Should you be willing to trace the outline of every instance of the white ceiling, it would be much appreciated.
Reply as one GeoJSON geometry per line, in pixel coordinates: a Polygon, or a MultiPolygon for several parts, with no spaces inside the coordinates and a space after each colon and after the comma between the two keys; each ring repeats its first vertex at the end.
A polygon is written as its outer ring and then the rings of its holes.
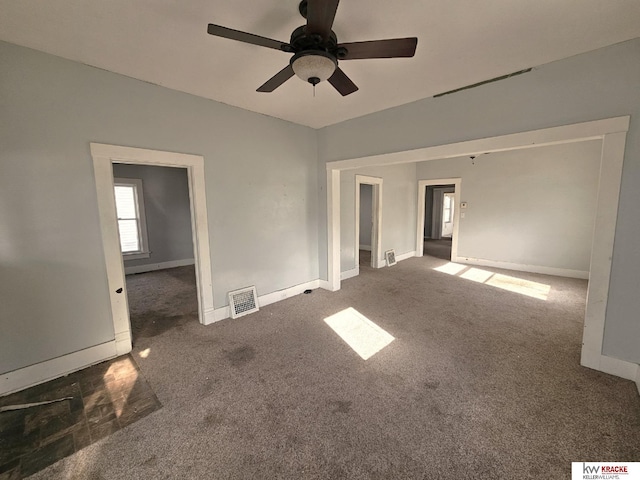
{"type": "Polygon", "coordinates": [[[207,23],[214,23],[287,42],[293,29],[305,23],[298,11],[298,0],[167,0],[0,0],[0,39],[174,89],[297,123],[317,128],[431,96],[449,90],[634,38],[640,37],[640,0],[344,0],[340,3],[333,29],[341,42],[413,36],[419,37],[415,58],[342,61],[340,66],[361,90],[342,98],[326,81],[317,86],[315,99],[311,86],[294,77],[272,93],[256,93],[256,88],[286,65],[290,54],[207,35],[207,23]]]}

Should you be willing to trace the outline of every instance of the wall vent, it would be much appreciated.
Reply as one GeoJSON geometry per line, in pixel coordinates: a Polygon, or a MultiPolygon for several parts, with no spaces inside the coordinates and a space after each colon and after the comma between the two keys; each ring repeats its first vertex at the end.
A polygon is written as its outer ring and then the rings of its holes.
{"type": "Polygon", "coordinates": [[[236,290],[228,293],[231,318],[233,319],[255,312],[259,310],[256,287],[252,286],[236,290]]]}
{"type": "Polygon", "coordinates": [[[395,256],[395,251],[396,250],[392,249],[385,252],[385,256],[387,264],[387,266],[391,266],[396,264],[397,262],[395,256]]]}

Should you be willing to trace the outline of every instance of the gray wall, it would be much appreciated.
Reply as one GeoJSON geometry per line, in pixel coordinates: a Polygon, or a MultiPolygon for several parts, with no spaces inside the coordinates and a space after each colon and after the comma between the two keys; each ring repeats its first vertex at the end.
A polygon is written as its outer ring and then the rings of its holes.
{"type": "MultiPolygon", "coordinates": [[[[319,171],[325,172],[324,162],[413,149],[625,115],[631,115],[623,169],[603,351],[607,355],[640,364],[640,296],[637,291],[637,278],[640,271],[640,250],[637,246],[640,235],[640,218],[636,210],[640,202],[640,62],[640,38],[538,67],[526,74],[443,97],[426,99],[327,127],[319,131],[318,142],[320,164],[319,171]]],[[[321,178],[320,219],[320,262],[322,278],[326,278],[326,175],[321,178]]]]}
{"type": "Polygon", "coordinates": [[[418,180],[456,177],[462,178],[460,200],[468,203],[464,217],[459,220],[458,256],[486,260],[588,272],[596,207],[601,148],[600,140],[481,155],[476,158],[473,165],[468,157],[419,163],[417,167],[418,180]]]}
{"type": "Polygon", "coordinates": [[[371,247],[372,219],[372,200],[373,186],[368,184],[360,184],[360,205],[359,242],[361,247],[366,246],[371,247]]]}
{"type": "Polygon", "coordinates": [[[260,295],[318,279],[317,184],[317,144],[314,130],[100,70],[36,51],[0,42],[0,372],[6,372],[110,341],[114,339],[92,163],[89,142],[95,142],[204,155],[215,306],[224,307],[228,290],[255,284],[260,295]]]}
{"type": "Polygon", "coordinates": [[[343,272],[356,268],[358,255],[355,251],[355,178],[356,174],[383,178],[382,199],[381,247],[383,255],[386,250],[395,249],[396,256],[415,250],[416,214],[416,198],[417,192],[415,164],[406,164],[383,167],[371,167],[341,172],[341,271],[343,272]]]}
{"type": "Polygon", "coordinates": [[[143,186],[143,194],[149,246],[150,253],[148,258],[129,260],[124,256],[125,267],[129,267],[192,259],[194,258],[193,247],[188,179],[186,168],[178,168],[141,165],[113,164],[114,177],[141,179],[143,186]]]}

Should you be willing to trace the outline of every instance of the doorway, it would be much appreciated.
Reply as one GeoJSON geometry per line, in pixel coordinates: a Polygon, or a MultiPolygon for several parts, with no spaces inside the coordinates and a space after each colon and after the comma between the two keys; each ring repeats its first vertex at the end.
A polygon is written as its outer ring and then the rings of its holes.
{"type": "Polygon", "coordinates": [[[355,267],[357,271],[361,265],[379,268],[382,264],[381,235],[382,211],[382,178],[359,175],[355,175],[355,225],[356,229],[355,236],[355,267]]]}
{"type": "Polygon", "coordinates": [[[192,239],[199,322],[203,324],[214,323],[214,309],[208,220],[206,203],[204,169],[204,158],[201,156],[101,144],[91,143],[100,222],[102,234],[110,302],[114,329],[114,356],[130,352],[132,348],[132,335],[127,295],[125,287],[125,271],[120,247],[114,190],[113,163],[120,163],[140,165],[150,165],[185,168],[187,172],[189,193],[192,239]]]}
{"type": "Polygon", "coordinates": [[[448,178],[446,179],[420,180],[418,184],[418,230],[416,256],[428,255],[447,260],[455,260],[457,256],[458,232],[460,213],[460,200],[461,178],[448,178]]]}
{"type": "Polygon", "coordinates": [[[372,258],[371,254],[372,246],[373,218],[372,214],[373,200],[373,186],[369,184],[360,184],[360,203],[359,224],[360,228],[359,233],[359,248],[358,252],[359,266],[371,266],[371,262],[372,258]]]}
{"type": "MultiPolygon", "coordinates": [[[[630,117],[625,116],[516,133],[367,157],[362,157],[330,162],[326,164],[327,174],[327,281],[322,287],[332,291],[340,290],[340,174],[342,170],[367,166],[428,161],[498,151],[514,150],[546,145],[568,143],[597,139],[602,139],[601,166],[598,188],[596,223],[594,231],[581,360],[581,365],[630,379],[637,374],[637,365],[610,357],[602,354],[602,350],[611,267],[621,174],[630,117]]],[[[420,180],[419,184],[417,209],[416,256],[422,256],[424,232],[424,190],[425,180],[420,180]]],[[[460,215],[458,207],[454,220],[454,234],[452,244],[452,261],[457,261],[457,232],[460,215]]],[[[456,196],[456,204],[460,206],[460,199],[456,196]]]]}
{"type": "Polygon", "coordinates": [[[439,185],[426,185],[425,196],[423,255],[427,255],[447,260],[451,260],[456,207],[455,203],[455,184],[443,184],[439,185]]]}
{"type": "Polygon", "coordinates": [[[113,163],[116,209],[122,256],[126,278],[126,289],[133,344],[144,338],[152,337],[198,319],[198,307],[195,274],[194,255],[189,194],[188,172],[186,168],[118,163],[113,163]]]}

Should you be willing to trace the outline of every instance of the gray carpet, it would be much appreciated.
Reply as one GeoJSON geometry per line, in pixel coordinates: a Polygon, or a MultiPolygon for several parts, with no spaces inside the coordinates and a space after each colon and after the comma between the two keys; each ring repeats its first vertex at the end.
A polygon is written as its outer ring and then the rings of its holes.
{"type": "Polygon", "coordinates": [[[451,260],[452,238],[443,238],[441,239],[425,239],[424,244],[423,251],[424,255],[427,255],[446,260],[451,260]]]}
{"type": "MultiPolygon", "coordinates": [[[[640,400],[634,383],[578,366],[587,282],[532,274],[501,273],[550,285],[548,300],[544,301],[432,270],[447,262],[431,257],[409,259],[387,269],[362,268],[360,276],[344,282],[340,292],[317,290],[268,306],[249,316],[204,327],[193,316],[193,297],[183,305],[187,317],[174,319],[175,328],[140,328],[133,355],[164,408],[31,477],[35,479],[115,479],[184,478],[383,479],[487,479],[570,478],[570,461],[640,461],[640,400]],[[395,341],[364,362],[322,319],[352,306],[395,337],[395,341]]],[[[165,300],[160,312],[182,303],[184,296],[165,300]]]]}

